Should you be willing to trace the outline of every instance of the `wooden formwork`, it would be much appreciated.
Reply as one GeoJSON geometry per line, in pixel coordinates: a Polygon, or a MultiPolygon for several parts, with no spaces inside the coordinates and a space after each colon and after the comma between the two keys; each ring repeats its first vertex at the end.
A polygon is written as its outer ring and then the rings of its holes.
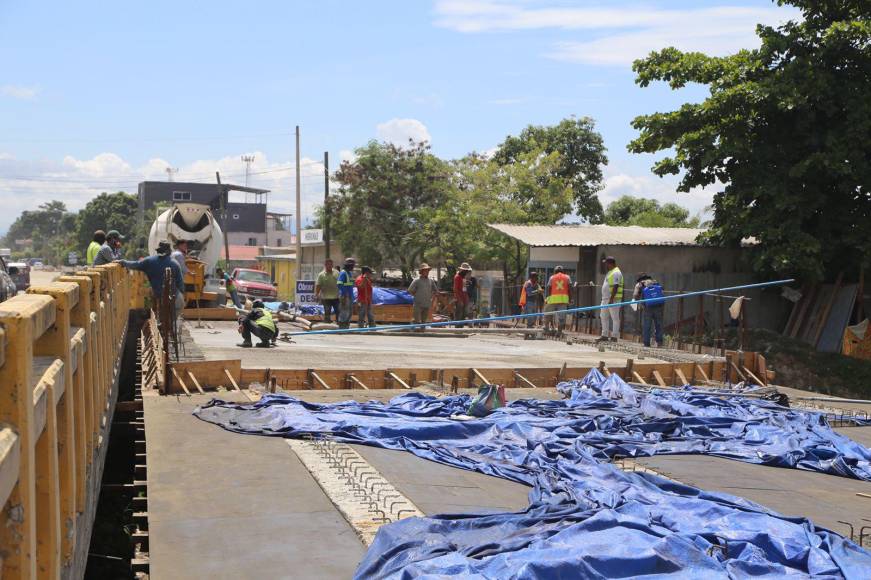
{"type": "MultiPolygon", "coordinates": [[[[173,394],[219,388],[235,388],[257,383],[287,390],[312,389],[411,389],[425,384],[466,388],[487,384],[501,384],[511,388],[554,388],[559,381],[582,378],[594,367],[586,366],[579,367],[491,368],[402,368],[368,369],[286,369],[242,368],[240,359],[172,363],[166,393],[173,394]]],[[[769,377],[763,356],[750,352],[740,353],[729,351],[725,359],[711,360],[702,362],[658,363],[637,362],[630,358],[625,365],[608,367],[601,363],[597,367],[606,374],[615,373],[628,382],[662,386],[700,385],[747,380],[754,383],[768,384],[759,377],[769,377]]]]}
{"type": "Polygon", "coordinates": [[[117,376],[132,294],[132,275],[117,265],[106,265],[63,276],[51,284],[31,287],[28,292],[0,304],[0,486],[0,504],[3,510],[0,543],[2,550],[2,578],[56,578],[85,571],[70,571],[77,553],[87,553],[77,542],[88,542],[93,513],[99,487],[98,449],[107,442],[111,395],[117,376]]]}

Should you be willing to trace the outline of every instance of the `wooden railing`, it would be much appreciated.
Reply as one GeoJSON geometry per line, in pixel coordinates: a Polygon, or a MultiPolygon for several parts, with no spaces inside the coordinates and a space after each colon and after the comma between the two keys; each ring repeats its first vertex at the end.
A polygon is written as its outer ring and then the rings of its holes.
{"type": "Polygon", "coordinates": [[[0,523],[0,554],[3,578],[57,578],[69,570],[77,553],[87,549],[79,544],[87,542],[95,511],[117,385],[130,307],[141,306],[140,276],[113,264],[83,270],[44,286],[33,286],[26,292],[0,304],[0,503],[3,507],[0,523]]]}

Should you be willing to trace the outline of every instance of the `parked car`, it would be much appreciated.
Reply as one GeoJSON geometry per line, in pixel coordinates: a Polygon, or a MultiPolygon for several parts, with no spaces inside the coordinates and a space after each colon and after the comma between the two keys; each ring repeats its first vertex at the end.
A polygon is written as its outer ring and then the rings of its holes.
{"type": "Polygon", "coordinates": [[[12,276],[18,275],[18,268],[14,266],[8,266],[4,258],[0,256],[0,302],[4,301],[16,295],[17,293],[17,288],[12,276]]]}
{"type": "Polygon", "coordinates": [[[25,291],[31,286],[30,275],[30,266],[25,262],[10,262],[6,265],[10,270],[16,268],[17,268],[17,274],[10,274],[15,284],[18,291],[21,292],[25,291]]]}
{"type": "Polygon", "coordinates": [[[234,279],[235,285],[240,298],[260,299],[266,301],[277,301],[277,288],[268,273],[260,270],[241,268],[236,268],[233,272],[231,277],[234,279]]]}

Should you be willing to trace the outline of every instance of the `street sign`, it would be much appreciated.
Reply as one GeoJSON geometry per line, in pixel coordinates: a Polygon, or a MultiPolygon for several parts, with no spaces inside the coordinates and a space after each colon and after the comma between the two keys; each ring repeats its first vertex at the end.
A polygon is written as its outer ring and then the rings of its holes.
{"type": "Polygon", "coordinates": [[[300,280],[296,282],[296,296],[295,300],[296,306],[309,306],[316,305],[317,303],[314,290],[315,286],[315,281],[311,280],[300,280]]]}
{"type": "Polygon", "coordinates": [[[303,245],[310,245],[319,244],[323,243],[323,229],[306,229],[301,232],[302,233],[300,243],[303,245]]]}
{"type": "Polygon", "coordinates": [[[73,251],[68,254],[68,264],[71,265],[77,265],[78,263],[78,253],[74,251],[73,251]]]}

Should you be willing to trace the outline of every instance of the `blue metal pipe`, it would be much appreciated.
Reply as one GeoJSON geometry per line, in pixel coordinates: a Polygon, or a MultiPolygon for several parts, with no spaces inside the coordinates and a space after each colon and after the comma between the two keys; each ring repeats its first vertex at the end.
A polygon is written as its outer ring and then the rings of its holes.
{"type": "Polygon", "coordinates": [[[357,328],[304,331],[289,333],[289,336],[297,336],[323,334],[339,334],[393,330],[406,330],[418,328],[451,326],[519,319],[569,314],[594,311],[609,308],[626,306],[634,304],[643,304],[654,300],[659,301],[682,299],[694,296],[740,290],[770,287],[793,283],[795,279],[784,279],[775,281],[689,292],[658,298],[626,301],[617,303],[573,308],[564,310],[526,314],[512,315],[456,321],[435,322],[418,324],[405,324],[357,328]]]}

